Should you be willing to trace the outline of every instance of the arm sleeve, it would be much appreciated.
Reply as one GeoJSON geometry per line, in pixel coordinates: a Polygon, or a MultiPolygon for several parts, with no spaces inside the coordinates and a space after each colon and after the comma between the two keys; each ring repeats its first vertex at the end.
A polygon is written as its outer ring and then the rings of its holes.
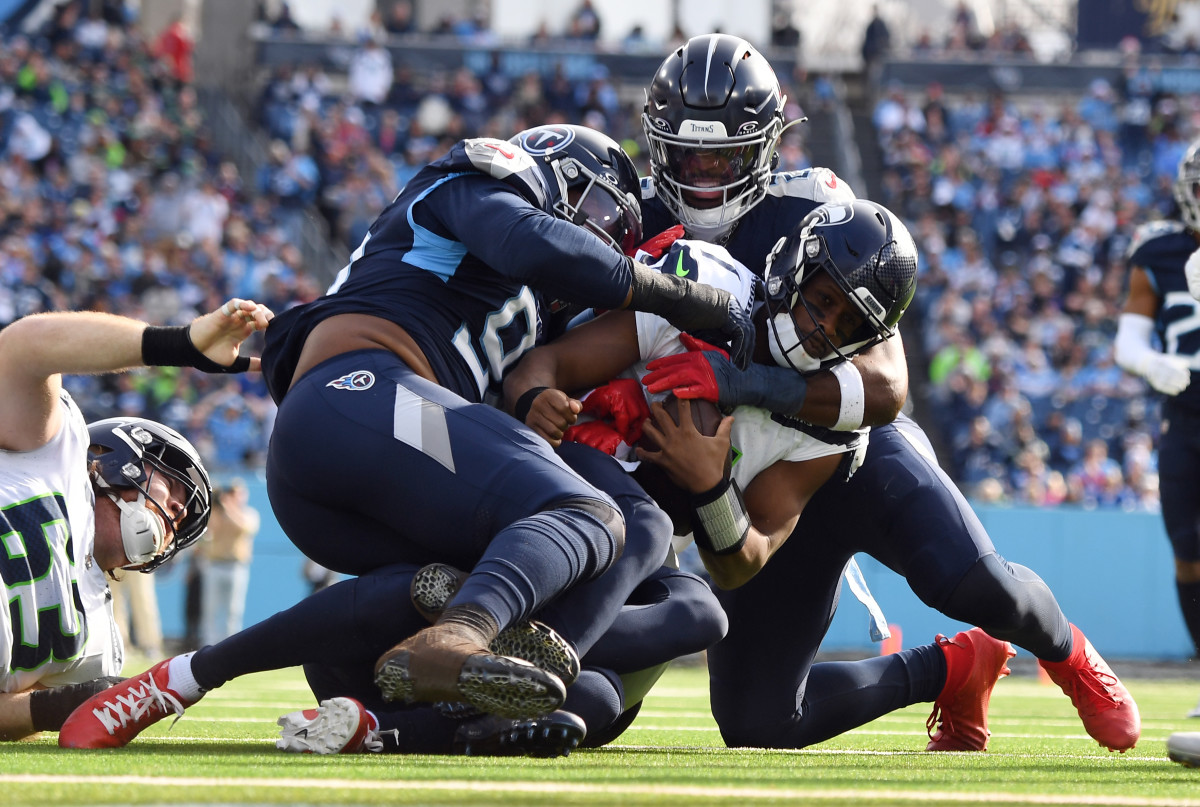
{"type": "Polygon", "coordinates": [[[1155,352],[1151,344],[1151,336],[1154,326],[1153,319],[1140,314],[1122,313],[1118,320],[1118,328],[1114,343],[1114,357],[1117,364],[1124,369],[1139,376],[1145,374],[1145,359],[1155,352]]]}
{"type": "Polygon", "coordinates": [[[466,247],[467,251],[504,276],[536,288],[558,298],[585,305],[608,309],[621,307],[632,283],[630,259],[618,253],[584,228],[554,216],[535,206],[505,183],[483,175],[462,175],[442,184],[415,207],[414,218],[431,217],[441,229],[466,247]]]}

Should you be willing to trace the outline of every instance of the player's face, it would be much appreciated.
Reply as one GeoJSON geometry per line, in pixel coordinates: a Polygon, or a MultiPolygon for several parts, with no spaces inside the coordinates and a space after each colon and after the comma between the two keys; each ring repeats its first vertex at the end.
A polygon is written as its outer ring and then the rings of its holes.
{"type": "Polygon", "coordinates": [[[753,147],[742,146],[725,148],[672,148],[669,153],[671,174],[683,185],[688,187],[681,192],[688,204],[698,209],[712,209],[722,204],[725,196],[723,189],[742,178],[745,166],[749,164],[753,147]]]}
{"type": "MultiPolygon", "coordinates": [[[[121,511],[106,495],[97,495],[95,507],[95,536],[94,557],[98,565],[106,571],[123,567],[129,563],[121,535],[121,511]]],[[[182,483],[163,474],[154,472],[146,486],[149,495],[145,505],[148,510],[167,525],[159,552],[165,551],[174,539],[175,532],[187,513],[186,504],[186,492],[182,483]]],[[[118,495],[126,501],[135,502],[138,497],[137,489],[121,489],[118,495]]]]}
{"type": "Polygon", "coordinates": [[[838,284],[825,271],[820,271],[805,285],[802,292],[803,302],[798,301],[792,312],[800,332],[816,331],[811,338],[814,343],[805,345],[805,351],[814,356],[824,356],[832,352],[833,347],[840,347],[850,342],[851,336],[863,325],[865,318],[858,307],[850,300],[838,284]]]}

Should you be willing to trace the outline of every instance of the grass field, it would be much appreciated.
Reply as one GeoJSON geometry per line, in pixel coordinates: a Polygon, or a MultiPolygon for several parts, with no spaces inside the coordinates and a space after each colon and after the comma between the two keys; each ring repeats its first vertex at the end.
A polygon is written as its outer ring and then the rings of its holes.
{"type": "Polygon", "coordinates": [[[1164,741],[1173,730],[1200,730],[1200,721],[1183,717],[1200,695],[1200,682],[1180,679],[1125,678],[1141,709],[1144,733],[1136,749],[1121,756],[1102,749],[1086,735],[1068,700],[1055,687],[1018,673],[999,682],[992,701],[990,750],[983,754],[925,754],[927,705],[913,706],[813,748],[792,752],[724,749],[708,709],[704,668],[693,666],[670,670],[650,695],[635,725],[613,746],[553,760],[364,755],[325,757],[286,754],[273,749],[277,716],[312,702],[298,669],[242,678],[207,696],[174,726],[163,720],[123,750],[89,752],[60,750],[52,733],[30,742],[0,743],[0,805],[133,804],[219,804],[624,805],[771,804],[788,803],[860,805],[1013,804],[1200,805],[1200,772],[1167,761],[1164,741]]]}

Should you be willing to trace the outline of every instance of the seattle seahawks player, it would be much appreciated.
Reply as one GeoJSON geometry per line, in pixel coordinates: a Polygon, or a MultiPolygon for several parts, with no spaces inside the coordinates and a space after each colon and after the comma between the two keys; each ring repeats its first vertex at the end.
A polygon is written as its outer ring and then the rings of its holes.
{"type": "MultiPolygon", "coordinates": [[[[1197,653],[1200,657],[1200,505],[1194,494],[1200,482],[1200,385],[1192,383],[1200,364],[1200,304],[1190,290],[1193,278],[1200,279],[1200,140],[1190,145],[1178,167],[1174,190],[1181,221],[1155,221],[1139,227],[1128,250],[1129,290],[1115,339],[1115,359],[1122,368],[1143,378],[1164,397],[1159,455],[1159,476],[1163,518],[1175,560],[1175,582],[1182,614],[1197,653]]],[[[1200,706],[1192,714],[1200,716],[1200,706]]]]}
{"type": "Polygon", "coordinates": [[[266,326],[270,311],[250,301],[235,300],[183,327],[154,327],[123,317],[93,312],[59,312],[27,316],[0,332],[0,373],[6,388],[0,399],[0,529],[4,536],[0,572],[7,603],[0,610],[0,739],[18,739],[40,731],[57,731],[74,708],[93,693],[118,682],[124,654],[105,577],[118,568],[148,573],[202,536],[209,518],[211,494],[208,475],[193,445],[172,429],[143,418],[110,418],[88,424],[62,384],[62,374],[113,372],[144,365],[201,366],[209,371],[246,370],[252,362],[237,358],[237,350],[244,338],[266,326]]]}
{"type": "MultiPolygon", "coordinates": [[[[930,444],[918,425],[899,412],[907,394],[907,369],[899,333],[846,361],[808,375],[757,366],[743,374],[716,351],[694,351],[660,360],[646,380],[651,392],[674,390],[679,397],[702,397],[724,405],[751,404],[838,431],[873,426],[865,461],[851,480],[834,479],[822,486],[805,508],[794,533],[765,571],[722,603],[762,615],[779,587],[798,594],[794,622],[787,622],[789,663],[780,664],[778,637],[785,622],[731,619],[730,633],[708,653],[714,711],[726,741],[732,745],[803,746],[839,730],[842,703],[809,700],[807,672],[823,636],[839,589],[830,569],[808,563],[813,544],[839,535],[845,557],[864,551],[905,576],[916,595],[950,617],[984,628],[946,640],[942,689],[931,720],[931,750],[982,750],[986,745],[985,716],[969,693],[984,682],[972,681],[973,658],[1001,639],[1030,651],[1073,702],[1089,734],[1108,749],[1132,748],[1140,733],[1140,718],[1132,697],[1076,626],[1068,622],[1047,586],[1030,570],[1002,559],[963,496],[936,463],[930,444]],[[753,690],[734,685],[748,660],[777,673],[773,682],[753,690]]],[[[851,194],[827,169],[772,173],[769,166],[783,126],[783,98],[771,65],[744,40],[722,34],[694,37],[666,57],[649,87],[643,122],[651,147],[651,178],[643,181],[642,212],[648,233],[682,223],[687,234],[717,241],[746,266],[761,267],[774,244],[819,203],[851,194]]],[[[824,559],[835,566],[841,561],[830,554],[824,559]]]]}

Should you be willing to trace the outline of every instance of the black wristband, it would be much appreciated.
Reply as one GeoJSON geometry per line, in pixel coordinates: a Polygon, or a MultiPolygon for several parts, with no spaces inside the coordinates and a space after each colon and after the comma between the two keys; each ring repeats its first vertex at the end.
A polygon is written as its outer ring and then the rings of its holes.
{"type": "Polygon", "coordinates": [[[524,424],[535,399],[542,392],[551,388],[544,386],[538,386],[531,388],[522,394],[518,399],[514,407],[513,413],[515,418],[524,424]]]}
{"type": "Polygon", "coordinates": [[[737,553],[745,543],[750,529],[750,522],[740,488],[733,479],[725,479],[712,489],[692,496],[693,523],[693,538],[697,547],[715,555],[725,555],[737,553]]]}
{"type": "Polygon", "coordinates": [[[31,720],[34,731],[59,731],[72,712],[90,697],[121,682],[126,679],[119,677],[105,677],[86,682],[30,691],[29,704],[31,720]]]}
{"type": "Polygon", "coordinates": [[[217,373],[224,374],[245,372],[249,367],[250,361],[248,357],[239,356],[231,366],[224,366],[213,361],[196,348],[190,337],[190,324],[179,326],[147,326],[143,332],[142,343],[142,360],[148,366],[170,366],[193,367],[207,373],[217,373]]]}

